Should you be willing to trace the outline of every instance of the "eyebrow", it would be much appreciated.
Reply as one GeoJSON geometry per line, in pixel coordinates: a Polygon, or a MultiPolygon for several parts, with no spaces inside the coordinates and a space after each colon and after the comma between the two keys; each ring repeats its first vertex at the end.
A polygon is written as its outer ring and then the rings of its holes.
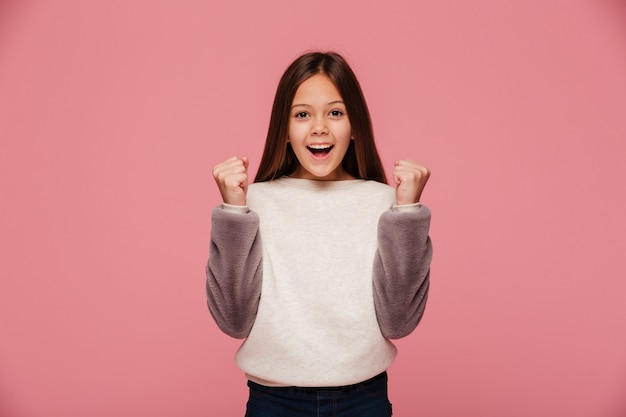
{"type": "MultiPolygon", "coordinates": [[[[327,103],[328,105],[339,104],[346,104],[341,100],[335,100],[328,103],[327,103]]],[[[299,106],[306,107],[313,107],[312,105],[306,104],[295,104],[291,107],[292,109],[299,106]]]]}

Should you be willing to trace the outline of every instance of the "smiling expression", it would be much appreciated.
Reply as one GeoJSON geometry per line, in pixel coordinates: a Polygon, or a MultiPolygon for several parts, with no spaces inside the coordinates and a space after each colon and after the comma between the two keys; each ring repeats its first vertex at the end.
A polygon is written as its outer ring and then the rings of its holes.
{"type": "Polygon", "coordinates": [[[342,168],[342,162],[351,140],[351,127],[343,98],[332,81],[325,74],[316,74],[303,82],[296,91],[291,108],[288,131],[288,139],[299,163],[298,169],[290,176],[297,178],[324,180],[341,180],[353,178],[342,168]]]}

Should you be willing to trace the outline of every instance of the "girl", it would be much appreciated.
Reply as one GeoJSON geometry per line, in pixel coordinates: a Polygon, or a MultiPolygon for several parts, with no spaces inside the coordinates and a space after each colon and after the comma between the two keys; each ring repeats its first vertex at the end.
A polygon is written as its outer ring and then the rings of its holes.
{"type": "Polygon", "coordinates": [[[265,148],[254,183],[248,185],[248,158],[233,157],[215,166],[212,172],[224,202],[213,210],[210,253],[207,268],[207,291],[209,311],[222,331],[233,337],[246,339],[236,354],[236,363],[246,374],[250,391],[246,417],[296,417],[301,416],[376,417],[391,416],[386,370],[396,356],[396,348],[389,340],[406,336],[414,330],[423,315],[427,297],[432,249],[429,234],[430,210],[418,202],[431,172],[411,160],[396,161],[393,172],[395,189],[388,186],[374,140],[369,112],[358,81],[345,60],[337,54],[316,52],[302,55],[289,66],[279,82],[273,106],[265,148]]]}

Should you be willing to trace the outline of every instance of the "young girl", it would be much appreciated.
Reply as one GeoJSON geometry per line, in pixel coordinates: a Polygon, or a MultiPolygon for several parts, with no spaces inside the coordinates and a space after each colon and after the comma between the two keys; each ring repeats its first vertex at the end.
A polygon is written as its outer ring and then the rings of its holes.
{"type": "Polygon", "coordinates": [[[395,188],[388,186],[375,144],[369,112],[358,81],[345,60],[338,53],[308,53],[295,60],[282,76],[277,89],[262,160],[254,184],[248,184],[248,158],[232,157],[214,167],[213,174],[224,203],[213,210],[210,253],[207,268],[207,291],[209,311],[222,331],[235,338],[246,338],[236,355],[236,363],[246,374],[250,391],[246,417],[297,417],[301,416],[374,417],[392,416],[387,393],[387,370],[397,353],[390,340],[411,334],[421,319],[427,299],[432,248],[429,236],[430,210],[418,202],[431,172],[411,160],[396,161],[393,172],[395,188]]]}

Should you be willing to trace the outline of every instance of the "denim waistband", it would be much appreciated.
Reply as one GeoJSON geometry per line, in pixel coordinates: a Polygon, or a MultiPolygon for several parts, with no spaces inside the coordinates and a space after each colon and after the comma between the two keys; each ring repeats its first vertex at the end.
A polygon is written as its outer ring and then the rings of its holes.
{"type": "Polygon", "coordinates": [[[371,385],[383,380],[387,381],[387,372],[385,371],[367,380],[355,384],[342,386],[305,387],[298,386],[278,387],[272,387],[264,386],[248,380],[248,385],[252,387],[257,387],[266,390],[295,390],[303,392],[312,393],[323,391],[327,391],[352,392],[371,385]]]}

